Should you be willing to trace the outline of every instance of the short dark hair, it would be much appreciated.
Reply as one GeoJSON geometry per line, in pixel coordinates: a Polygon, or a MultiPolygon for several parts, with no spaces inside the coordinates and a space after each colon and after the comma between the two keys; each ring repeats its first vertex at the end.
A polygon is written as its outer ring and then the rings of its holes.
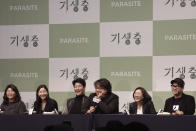
{"type": "Polygon", "coordinates": [[[7,86],[4,93],[3,100],[3,104],[6,105],[9,103],[9,100],[6,94],[7,90],[10,88],[14,91],[16,95],[15,94],[14,102],[18,102],[21,101],[21,97],[19,92],[17,88],[14,84],[11,84],[7,85],[7,86]]]}
{"type": "Polygon", "coordinates": [[[133,95],[133,99],[134,97],[134,93],[135,95],[136,90],[141,90],[142,94],[144,98],[143,99],[143,103],[145,103],[149,101],[151,101],[152,98],[151,97],[146,90],[142,87],[138,87],[134,90],[133,95]]]}
{"type": "Polygon", "coordinates": [[[178,84],[179,87],[184,88],[185,82],[180,78],[176,78],[170,82],[172,83],[170,84],[174,84],[174,83],[178,84]]]}
{"type": "Polygon", "coordinates": [[[94,83],[95,88],[98,84],[101,88],[103,88],[107,90],[107,92],[111,92],[112,91],[112,87],[110,81],[105,78],[102,78],[94,82],[94,83]]]}
{"type": "Polygon", "coordinates": [[[72,83],[74,87],[76,83],[78,83],[82,84],[84,88],[86,87],[86,83],[84,79],[80,78],[76,78],[78,79],[74,79],[72,82],[72,83]]]}

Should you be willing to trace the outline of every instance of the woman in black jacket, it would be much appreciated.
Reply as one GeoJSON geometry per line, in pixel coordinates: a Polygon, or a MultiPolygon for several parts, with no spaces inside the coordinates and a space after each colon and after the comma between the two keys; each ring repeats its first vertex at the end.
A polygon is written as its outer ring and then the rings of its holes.
{"type": "Polygon", "coordinates": [[[156,114],[156,112],[154,106],[154,105],[151,99],[152,99],[151,97],[144,88],[140,87],[138,87],[138,89],[137,87],[133,93],[133,97],[135,101],[136,102],[130,103],[129,108],[129,113],[132,114],[156,114]]]}
{"type": "Polygon", "coordinates": [[[35,110],[37,114],[42,114],[43,112],[47,112],[58,111],[58,106],[57,102],[53,99],[49,97],[49,93],[48,89],[46,85],[41,85],[37,88],[36,95],[36,101],[34,103],[34,112],[35,110]]]}

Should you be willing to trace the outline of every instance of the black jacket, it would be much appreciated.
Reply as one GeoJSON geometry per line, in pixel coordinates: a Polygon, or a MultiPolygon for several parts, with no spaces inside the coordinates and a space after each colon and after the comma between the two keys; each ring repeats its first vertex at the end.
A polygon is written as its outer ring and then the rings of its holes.
{"type": "Polygon", "coordinates": [[[96,93],[91,93],[93,94],[90,94],[89,98],[91,101],[91,106],[96,106],[95,112],[93,113],[98,114],[118,114],[119,112],[119,97],[113,93],[109,93],[98,103],[93,102],[93,99],[96,95],[96,93]]]}
{"type": "MultiPolygon", "coordinates": [[[[156,109],[155,111],[154,105],[152,101],[149,101],[145,103],[142,105],[143,114],[156,114],[156,109]]],[[[137,103],[135,102],[131,103],[130,102],[129,109],[129,113],[132,114],[137,114],[137,103]]]]}
{"type": "Polygon", "coordinates": [[[179,110],[184,112],[184,115],[193,115],[195,112],[195,100],[193,96],[187,95],[183,93],[181,98],[176,99],[173,97],[168,98],[165,102],[165,104],[164,111],[166,112],[170,112],[170,113],[174,112],[173,107],[175,105],[179,105],[179,110]]]}
{"type": "Polygon", "coordinates": [[[58,112],[58,106],[57,102],[53,99],[50,98],[47,102],[44,110],[42,111],[41,103],[38,103],[36,100],[34,103],[34,112],[35,110],[37,114],[42,114],[44,112],[51,112],[55,110],[55,108],[58,112]]]}
{"type": "MultiPolygon", "coordinates": [[[[89,108],[90,106],[90,101],[88,97],[84,95],[82,99],[81,110],[82,114],[85,114],[89,108]]],[[[72,98],[71,98],[67,100],[67,106],[66,106],[63,114],[70,114],[71,111],[74,104],[75,100],[76,97],[72,98]]]]}

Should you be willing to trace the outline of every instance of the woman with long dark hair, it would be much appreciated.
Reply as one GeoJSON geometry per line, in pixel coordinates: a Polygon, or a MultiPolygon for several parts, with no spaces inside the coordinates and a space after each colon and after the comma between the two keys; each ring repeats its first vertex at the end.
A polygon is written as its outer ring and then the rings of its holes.
{"type": "Polygon", "coordinates": [[[26,107],[24,103],[21,99],[20,93],[19,92],[17,88],[14,84],[11,84],[7,86],[4,93],[3,100],[3,104],[2,102],[0,109],[1,107],[2,112],[3,110],[5,114],[25,114],[23,113],[27,112],[26,107]]]}
{"type": "Polygon", "coordinates": [[[56,110],[57,112],[58,110],[58,106],[57,102],[53,99],[49,97],[49,93],[48,89],[46,85],[42,85],[38,86],[38,87],[36,91],[36,101],[34,103],[34,112],[35,110],[37,114],[42,114],[44,112],[51,112],[56,110]]]}
{"type": "Polygon", "coordinates": [[[136,102],[130,103],[129,108],[129,113],[132,114],[156,114],[156,113],[153,102],[152,103],[152,99],[151,97],[145,89],[141,87],[139,87],[135,89],[133,93],[133,97],[135,101],[136,102]]]}

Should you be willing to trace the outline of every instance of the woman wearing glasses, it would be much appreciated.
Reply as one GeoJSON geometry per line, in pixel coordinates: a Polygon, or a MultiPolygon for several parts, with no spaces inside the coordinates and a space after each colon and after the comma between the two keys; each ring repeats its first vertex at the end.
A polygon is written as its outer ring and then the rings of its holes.
{"type": "Polygon", "coordinates": [[[136,102],[131,103],[129,106],[129,113],[132,114],[156,114],[156,113],[153,102],[152,103],[151,97],[145,89],[141,87],[139,87],[135,89],[133,93],[133,97],[135,101],[136,102]]]}

